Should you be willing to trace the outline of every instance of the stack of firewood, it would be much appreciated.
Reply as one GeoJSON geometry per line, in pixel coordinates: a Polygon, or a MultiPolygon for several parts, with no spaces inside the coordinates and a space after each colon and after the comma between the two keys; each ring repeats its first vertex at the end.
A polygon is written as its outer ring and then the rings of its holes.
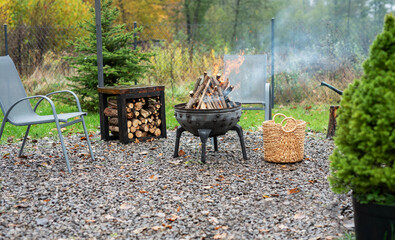
{"type": "Polygon", "coordinates": [[[195,83],[193,91],[190,92],[190,98],[189,102],[185,106],[186,109],[221,109],[234,107],[237,105],[232,101],[230,100],[228,94],[235,88],[230,85],[229,79],[223,80],[220,74],[218,74],[214,77],[211,77],[205,72],[203,76],[198,78],[195,83]]]}
{"type": "MultiPolygon", "coordinates": [[[[131,99],[126,103],[128,139],[153,136],[160,136],[161,134],[160,126],[162,124],[160,116],[160,112],[161,104],[158,97],[156,98],[149,98],[131,99]]],[[[104,109],[104,115],[109,117],[109,129],[113,135],[119,135],[119,121],[118,117],[117,100],[115,99],[108,99],[108,107],[104,109]]]]}

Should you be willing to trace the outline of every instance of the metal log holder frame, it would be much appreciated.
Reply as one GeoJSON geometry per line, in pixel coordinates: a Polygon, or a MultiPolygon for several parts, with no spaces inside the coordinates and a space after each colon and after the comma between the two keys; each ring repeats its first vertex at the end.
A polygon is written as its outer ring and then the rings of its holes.
{"type": "Polygon", "coordinates": [[[99,99],[100,125],[101,139],[106,141],[111,140],[115,140],[119,139],[121,143],[126,144],[132,142],[136,139],[139,139],[139,141],[144,141],[149,140],[153,138],[167,138],[166,127],[165,102],[164,90],[165,86],[155,86],[136,85],[132,86],[124,86],[102,87],[98,87],[99,99]],[[160,125],[161,135],[159,136],[153,136],[129,139],[128,137],[127,124],[126,101],[130,99],[147,98],[150,97],[159,97],[161,105],[159,116],[161,120],[161,127],[160,125]],[[108,105],[108,98],[116,96],[117,102],[118,115],[119,127],[119,136],[109,135],[109,117],[104,115],[104,110],[108,105]]]}

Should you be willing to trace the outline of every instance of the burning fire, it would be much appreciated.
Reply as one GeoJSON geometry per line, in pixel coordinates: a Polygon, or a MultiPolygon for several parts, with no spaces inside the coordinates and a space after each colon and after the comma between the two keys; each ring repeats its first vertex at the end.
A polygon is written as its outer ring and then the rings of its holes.
{"type": "Polygon", "coordinates": [[[234,70],[237,75],[240,71],[240,68],[242,65],[245,59],[244,55],[244,51],[242,51],[237,59],[232,60],[228,60],[225,62],[225,66],[227,66],[227,67],[224,71],[222,78],[222,79],[226,79],[229,78],[230,73],[234,70]]]}
{"type": "Polygon", "coordinates": [[[205,72],[203,77],[198,78],[195,84],[193,91],[190,92],[190,99],[186,106],[187,109],[191,108],[194,109],[214,109],[231,108],[237,106],[234,102],[229,99],[229,93],[238,88],[241,85],[239,84],[235,86],[230,85],[229,78],[230,74],[234,71],[237,75],[240,71],[240,68],[245,60],[244,53],[242,51],[238,58],[233,60],[229,60],[225,62],[226,68],[224,71],[223,75],[217,74],[219,69],[219,64],[214,64],[213,69],[213,76],[211,77],[205,72]]]}

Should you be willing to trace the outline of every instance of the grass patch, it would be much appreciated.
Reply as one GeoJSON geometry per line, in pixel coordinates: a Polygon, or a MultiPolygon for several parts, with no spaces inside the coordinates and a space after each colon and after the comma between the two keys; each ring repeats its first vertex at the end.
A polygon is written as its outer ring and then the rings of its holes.
{"type": "MultiPolygon", "coordinates": [[[[273,114],[278,113],[282,113],[288,116],[303,120],[307,122],[307,130],[318,132],[326,132],[329,119],[329,105],[293,105],[285,106],[276,104],[273,110],[273,114]]],[[[263,110],[244,110],[239,124],[243,127],[244,130],[259,131],[265,115],[263,110]]],[[[46,137],[57,137],[56,125],[53,123],[48,124],[41,124],[32,126],[29,135],[31,139],[36,139],[46,137]]],[[[7,122],[0,144],[6,143],[8,138],[14,142],[18,142],[23,138],[26,128],[25,126],[14,126],[7,122]]],[[[167,129],[174,129],[179,125],[174,116],[174,105],[183,102],[174,98],[167,97],[166,102],[166,123],[167,129]]],[[[89,132],[95,132],[99,130],[100,122],[99,114],[90,113],[84,118],[89,132]]],[[[83,134],[82,124],[78,123],[65,128],[67,129],[63,132],[64,136],[75,134],[83,134]]],[[[76,107],[72,107],[68,105],[55,103],[58,113],[63,113],[77,110],[76,107]]],[[[40,114],[52,114],[52,112],[49,104],[43,104],[36,110],[40,114]]],[[[0,120],[3,121],[3,114],[0,114],[0,120]]]]}

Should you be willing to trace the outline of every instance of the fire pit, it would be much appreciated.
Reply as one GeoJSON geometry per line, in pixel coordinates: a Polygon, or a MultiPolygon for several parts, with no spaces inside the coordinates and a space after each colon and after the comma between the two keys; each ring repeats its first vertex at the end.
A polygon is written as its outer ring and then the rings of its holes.
{"type": "Polygon", "coordinates": [[[230,130],[235,130],[239,137],[242,150],[243,158],[247,160],[247,156],[244,141],[242,129],[237,123],[240,119],[242,112],[240,103],[236,102],[234,107],[221,109],[186,109],[186,103],[175,105],[175,117],[181,126],[177,129],[176,136],[176,142],[175,146],[174,157],[178,157],[179,144],[182,132],[187,131],[196,136],[199,136],[202,142],[201,162],[205,163],[206,142],[209,137],[213,137],[214,143],[214,151],[218,151],[218,145],[217,136],[223,135],[230,130]]]}

